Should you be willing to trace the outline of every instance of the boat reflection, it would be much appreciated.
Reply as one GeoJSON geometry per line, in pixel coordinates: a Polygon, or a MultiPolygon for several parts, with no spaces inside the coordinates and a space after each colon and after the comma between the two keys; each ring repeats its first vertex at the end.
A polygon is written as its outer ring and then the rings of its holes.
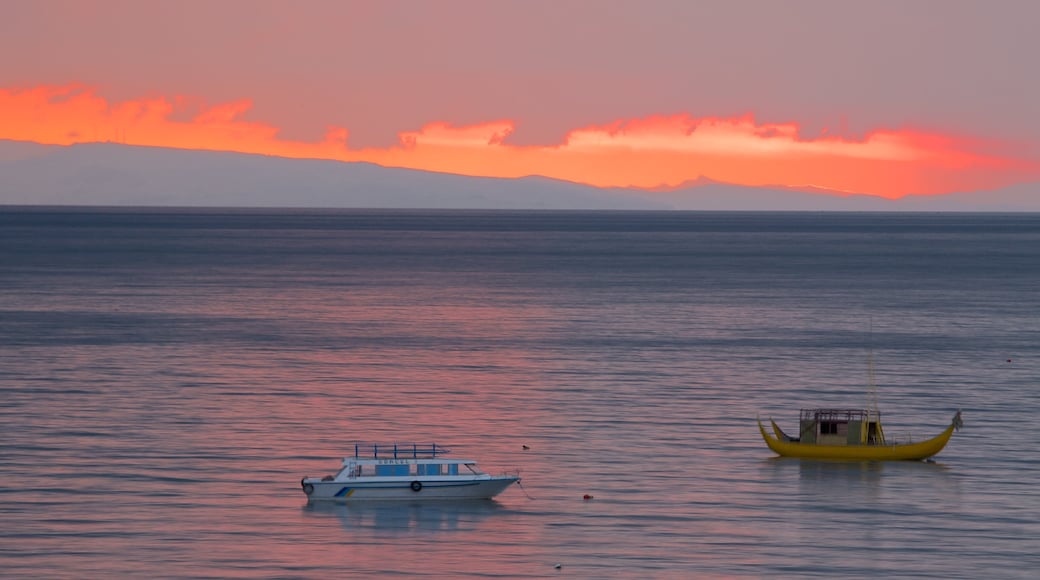
{"type": "Polygon", "coordinates": [[[884,482],[892,483],[904,481],[915,481],[919,478],[928,478],[932,485],[950,479],[954,474],[951,466],[935,461],[905,461],[901,462],[838,460],[816,460],[780,457],[773,457],[762,462],[763,473],[770,472],[767,477],[777,486],[793,480],[795,476],[802,487],[819,485],[824,489],[837,484],[845,488],[849,486],[876,486],[884,482]]]}
{"type": "Polygon", "coordinates": [[[897,478],[921,476],[940,477],[950,474],[950,469],[947,465],[932,461],[912,461],[898,462],[870,461],[792,460],[777,457],[777,461],[789,461],[798,465],[800,479],[804,483],[810,482],[831,483],[838,481],[844,481],[848,483],[859,482],[867,484],[875,484],[885,477],[893,477],[897,478]]]}
{"type": "Polygon", "coordinates": [[[846,484],[861,483],[869,485],[876,485],[880,480],[887,467],[883,461],[823,461],[799,460],[799,473],[800,481],[804,484],[812,484],[819,483],[826,485],[841,482],[846,484]]]}
{"type": "Polygon", "coordinates": [[[813,509],[825,506],[877,506],[879,501],[894,502],[913,500],[926,501],[924,497],[936,494],[955,500],[959,495],[959,482],[954,469],[944,463],[909,461],[905,462],[810,460],[777,457],[769,459],[762,467],[771,472],[768,476],[772,490],[785,490],[793,501],[805,501],[813,509]]]}
{"type": "Polygon", "coordinates": [[[347,503],[309,502],[303,507],[305,514],[315,517],[337,517],[344,528],[349,530],[368,529],[397,533],[410,533],[417,531],[467,530],[496,513],[505,513],[510,511],[494,500],[468,500],[447,502],[363,502],[347,503]]]}

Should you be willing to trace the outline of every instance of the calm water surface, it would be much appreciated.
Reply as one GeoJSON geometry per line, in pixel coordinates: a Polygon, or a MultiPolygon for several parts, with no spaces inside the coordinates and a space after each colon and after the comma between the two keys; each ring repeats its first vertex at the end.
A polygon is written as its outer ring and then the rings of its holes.
{"type": "Polygon", "coordinates": [[[343,212],[63,210],[1,208],[0,218],[0,575],[11,577],[493,577],[514,578],[841,577],[1033,578],[1040,563],[1040,395],[1040,215],[743,213],[343,212]],[[355,440],[437,442],[478,460],[488,472],[522,469],[523,482],[492,501],[445,504],[307,505],[299,477],[333,472],[355,440]],[[870,351],[888,436],[931,437],[963,408],[965,427],[932,463],[853,463],[786,460],[773,457],[757,434],[756,415],[793,429],[801,406],[864,406],[870,351]]]}

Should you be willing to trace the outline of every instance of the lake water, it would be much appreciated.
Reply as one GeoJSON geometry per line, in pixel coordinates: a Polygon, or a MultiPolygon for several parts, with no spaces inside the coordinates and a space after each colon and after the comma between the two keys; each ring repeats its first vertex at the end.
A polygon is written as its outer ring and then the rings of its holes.
{"type": "Polygon", "coordinates": [[[508,578],[853,577],[1033,578],[1040,562],[1040,215],[612,212],[175,211],[0,208],[0,575],[8,577],[271,578],[379,577],[508,578]],[[453,504],[308,505],[299,478],[333,472],[358,441],[439,443],[495,472],[520,469],[524,480],[494,500],[453,504]],[[801,407],[866,405],[870,352],[887,436],[933,437],[963,408],[965,426],[932,463],[813,462],[775,458],[760,438],[754,419],[770,417],[793,431],[801,407]]]}

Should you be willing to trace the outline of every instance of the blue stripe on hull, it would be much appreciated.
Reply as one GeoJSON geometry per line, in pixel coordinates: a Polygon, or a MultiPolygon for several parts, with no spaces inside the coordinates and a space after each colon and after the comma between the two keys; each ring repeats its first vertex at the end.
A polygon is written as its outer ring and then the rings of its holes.
{"type": "MultiPolygon", "coordinates": [[[[343,497],[354,491],[363,490],[386,489],[406,489],[411,490],[410,483],[406,484],[363,484],[352,487],[344,487],[337,492],[333,497],[343,497]]],[[[453,487],[464,487],[468,486],[479,485],[484,482],[432,482],[423,484],[422,490],[431,489],[453,487]]]]}

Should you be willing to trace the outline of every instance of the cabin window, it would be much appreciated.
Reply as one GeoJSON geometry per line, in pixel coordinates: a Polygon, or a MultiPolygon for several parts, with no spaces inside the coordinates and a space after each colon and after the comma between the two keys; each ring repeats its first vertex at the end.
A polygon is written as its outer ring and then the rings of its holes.
{"type": "Polygon", "coordinates": [[[392,464],[388,465],[380,464],[375,466],[375,476],[409,476],[409,465],[398,465],[392,464]]]}
{"type": "Polygon", "coordinates": [[[820,421],[820,435],[847,435],[848,433],[849,423],[845,421],[820,421]]]}
{"type": "Polygon", "coordinates": [[[441,466],[438,464],[428,464],[424,465],[420,464],[416,466],[418,470],[418,475],[440,475],[441,470],[441,466]]]}

